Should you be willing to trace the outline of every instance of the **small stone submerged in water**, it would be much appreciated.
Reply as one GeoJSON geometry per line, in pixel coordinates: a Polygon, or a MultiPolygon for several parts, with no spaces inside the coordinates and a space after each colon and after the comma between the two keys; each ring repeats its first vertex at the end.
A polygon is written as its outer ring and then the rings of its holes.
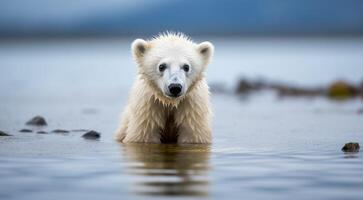
{"type": "Polygon", "coordinates": [[[40,116],[36,116],[34,117],[27,122],[26,121],[26,125],[41,126],[46,126],[47,124],[46,120],[42,117],[40,116]]]}
{"type": "Polygon", "coordinates": [[[98,132],[92,130],[82,135],[83,138],[88,139],[99,139],[101,136],[102,135],[98,132]]]}
{"type": "Polygon", "coordinates": [[[34,132],[30,129],[22,129],[18,131],[24,133],[29,133],[34,132]]]}
{"type": "Polygon", "coordinates": [[[359,143],[355,143],[352,142],[348,143],[347,143],[343,146],[342,151],[345,152],[354,152],[352,153],[356,152],[359,152],[360,147],[359,143]]]}
{"type": "Polygon", "coordinates": [[[11,135],[4,132],[0,130],[0,136],[11,136],[11,135]]]}
{"type": "Polygon", "coordinates": [[[68,133],[71,131],[60,129],[56,129],[50,132],[57,133],[68,133]]]}
{"type": "Polygon", "coordinates": [[[73,129],[70,131],[75,132],[87,132],[90,130],[88,129],[73,129]]]}

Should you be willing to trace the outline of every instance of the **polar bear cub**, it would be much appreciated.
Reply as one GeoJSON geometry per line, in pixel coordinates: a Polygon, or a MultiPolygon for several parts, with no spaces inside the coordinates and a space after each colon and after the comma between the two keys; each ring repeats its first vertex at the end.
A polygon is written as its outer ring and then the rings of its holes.
{"type": "Polygon", "coordinates": [[[127,143],[135,142],[140,143],[212,143],[211,124],[211,107],[209,97],[209,89],[204,74],[207,66],[214,52],[214,46],[209,42],[195,43],[188,37],[181,33],[164,33],[146,41],[142,39],[136,39],[131,46],[133,56],[138,68],[138,74],[131,91],[127,105],[122,115],[120,124],[115,136],[117,140],[127,143]]]}

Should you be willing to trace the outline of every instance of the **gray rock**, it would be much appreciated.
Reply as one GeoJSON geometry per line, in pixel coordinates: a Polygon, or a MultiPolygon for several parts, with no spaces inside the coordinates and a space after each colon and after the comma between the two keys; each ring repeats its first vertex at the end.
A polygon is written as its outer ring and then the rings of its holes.
{"type": "Polygon", "coordinates": [[[351,142],[349,143],[347,143],[343,146],[342,151],[347,152],[359,152],[360,147],[359,143],[355,143],[351,142]]]}
{"type": "Polygon", "coordinates": [[[86,139],[99,139],[101,136],[102,135],[98,132],[92,130],[88,132],[83,135],[82,137],[86,139]]]}
{"type": "Polygon", "coordinates": [[[12,136],[8,134],[0,130],[0,136],[12,136]]]}
{"type": "Polygon", "coordinates": [[[37,134],[49,134],[45,131],[37,131],[37,134]]]}
{"type": "Polygon", "coordinates": [[[42,117],[40,116],[36,116],[34,117],[27,122],[26,121],[26,125],[41,126],[46,126],[47,124],[46,120],[42,117]]]}

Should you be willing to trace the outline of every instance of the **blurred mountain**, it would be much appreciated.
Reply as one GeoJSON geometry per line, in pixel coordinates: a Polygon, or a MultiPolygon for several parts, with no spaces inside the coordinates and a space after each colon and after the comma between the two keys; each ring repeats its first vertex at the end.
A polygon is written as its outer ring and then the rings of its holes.
{"type": "Polygon", "coordinates": [[[166,30],[173,30],[186,32],[190,34],[214,34],[218,35],[231,34],[350,34],[359,35],[363,33],[363,1],[359,0],[236,0],[175,0],[171,1],[163,0],[150,1],[144,0],[129,1],[121,0],[106,0],[102,1],[88,0],[81,0],[70,3],[66,1],[56,0],[51,1],[43,0],[32,0],[28,1],[14,0],[3,0],[0,4],[0,36],[50,35],[95,34],[107,35],[122,34],[126,35],[133,34],[152,34],[166,30]]]}

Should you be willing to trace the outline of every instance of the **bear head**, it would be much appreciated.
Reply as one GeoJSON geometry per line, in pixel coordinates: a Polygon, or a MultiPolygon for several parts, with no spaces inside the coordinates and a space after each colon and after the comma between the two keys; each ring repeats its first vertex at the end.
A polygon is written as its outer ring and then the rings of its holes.
{"type": "Polygon", "coordinates": [[[132,44],[131,48],[134,59],[138,66],[138,72],[141,76],[144,79],[162,95],[170,100],[182,98],[184,96],[191,90],[196,83],[204,77],[204,72],[214,52],[214,46],[209,42],[195,43],[188,37],[181,33],[164,33],[146,41],[142,39],[136,39],[132,44]]]}

